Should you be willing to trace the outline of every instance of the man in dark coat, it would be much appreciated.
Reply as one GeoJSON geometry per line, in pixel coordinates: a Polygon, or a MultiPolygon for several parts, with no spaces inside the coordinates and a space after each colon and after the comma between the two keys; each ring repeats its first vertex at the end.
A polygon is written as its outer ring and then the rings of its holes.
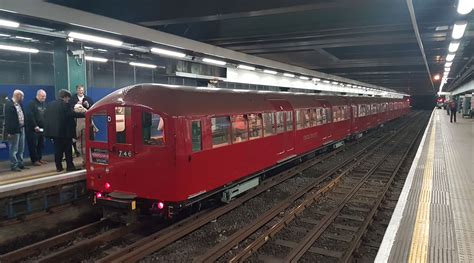
{"type": "Polygon", "coordinates": [[[26,137],[30,155],[31,160],[33,165],[39,166],[48,162],[42,160],[42,154],[44,146],[44,137],[43,133],[44,127],[44,113],[46,109],[45,101],[46,99],[46,92],[41,89],[37,91],[36,97],[28,104],[27,114],[26,129],[26,137]]]}
{"type": "Polygon", "coordinates": [[[12,171],[21,171],[21,169],[29,169],[24,166],[23,161],[23,157],[25,137],[25,116],[23,107],[22,102],[23,102],[24,94],[21,90],[15,90],[13,93],[12,100],[7,102],[5,106],[5,129],[7,134],[7,138],[10,147],[9,152],[10,156],[11,168],[12,171]]]}
{"type": "Polygon", "coordinates": [[[454,99],[452,99],[449,104],[450,114],[450,121],[452,124],[453,120],[453,116],[454,118],[454,122],[456,122],[457,105],[457,101],[454,99]]]}
{"type": "MultiPolygon", "coordinates": [[[[85,90],[83,85],[76,85],[76,93],[72,97],[69,103],[73,109],[77,109],[78,106],[83,107],[86,111],[93,105],[94,101],[90,97],[85,94],[85,90]]],[[[82,145],[84,133],[85,125],[85,118],[76,118],[76,135],[78,136],[73,143],[73,147],[77,157],[79,157],[82,150],[82,145]]]]}
{"type": "Polygon", "coordinates": [[[72,155],[72,139],[76,137],[75,130],[75,123],[74,118],[80,117],[84,117],[84,113],[77,113],[70,107],[69,102],[71,98],[71,93],[67,90],[63,89],[58,92],[58,99],[48,104],[45,113],[45,124],[44,131],[45,137],[53,139],[55,155],[55,162],[57,171],[59,172],[63,171],[62,161],[63,153],[66,159],[67,171],[75,171],[76,169],[73,162],[72,155]]]}

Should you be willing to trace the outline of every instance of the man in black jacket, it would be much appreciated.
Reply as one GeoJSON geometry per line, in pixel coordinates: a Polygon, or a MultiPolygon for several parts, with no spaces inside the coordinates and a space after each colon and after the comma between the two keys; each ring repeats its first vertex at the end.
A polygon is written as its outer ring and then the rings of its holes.
{"type": "MultiPolygon", "coordinates": [[[[93,100],[89,96],[85,95],[84,85],[76,85],[76,93],[72,97],[69,103],[73,109],[77,109],[78,106],[83,108],[87,111],[93,104],[93,100]]],[[[76,133],[77,137],[73,143],[73,146],[76,156],[79,157],[82,150],[82,144],[84,139],[85,119],[83,118],[76,118],[76,133]]]]}
{"type": "Polygon", "coordinates": [[[36,98],[31,101],[28,105],[27,113],[26,130],[26,137],[30,155],[30,158],[34,166],[39,166],[46,163],[46,162],[42,160],[42,153],[44,146],[44,138],[43,134],[44,124],[44,114],[46,107],[45,103],[46,97],[46,92],[41,89],[37,91],[36,98]]]}
{"type": "Polygon", "coordinates": [[[74,118],[80,117],[84,117],[84,113],[75,113],[68,103],[71,98],[71,93],[67,90],[63,89],[58,92],[58,99],[48,104],[45,113],[45,122],[44,133],[45,137],[52,138],[54,143],[55,159],[56,168],[58,172],[63,171],[62,161],[63,153],[66,158],[67,171],[76,171],[72,158],[72,139],[76,137],[75,130],[75,123],[74,118]]]}
{"type": "Polygon", "coordinates": [[[12,100],[8,102],[5,106],[5,126],[7,137],[10,147],[9,152],[10,156],[11,168],[12,171],[21,171],[21,169],[27,169],[23,163],[23,158],[25,135],[25,116],[23,108],[22,103],[24,97],[24,93],[20,90],[15,90],[13,93],[12,100]]]}

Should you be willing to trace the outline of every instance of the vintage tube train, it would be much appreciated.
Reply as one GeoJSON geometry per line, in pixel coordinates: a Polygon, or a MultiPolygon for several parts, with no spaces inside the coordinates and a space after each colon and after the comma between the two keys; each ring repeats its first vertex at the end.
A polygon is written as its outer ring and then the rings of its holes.
{"type": "Polygon", "coordinates": [[[132,85],[115,91],[96,103],[86,114],[86,154],[87,186],[93,193],[94,202],[110,210],[119,210],[156,212],[169,217],[184,207],[194,204],[211,195],[222,194],[222,200],[227,201],[260,183],[259,172],[279,164],[293,160],[304,154],[342,141],[407,113],[410,108],[409,99],[337,96],[324,96],[312,94],[268,93],[254,91],[212,90],[206,88],[148,84],[132,85]]]}

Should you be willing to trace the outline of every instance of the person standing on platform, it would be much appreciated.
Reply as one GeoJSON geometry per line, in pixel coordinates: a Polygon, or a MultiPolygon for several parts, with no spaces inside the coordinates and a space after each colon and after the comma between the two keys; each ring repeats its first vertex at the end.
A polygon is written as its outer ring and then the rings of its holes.
{"type": "Polygon", "coordinates": [[[452,99],[449,104],[450,114],[450,121],[452,124],[453,120],[453,116],[454,118],[454,122],[456,122],[457,107],[457,103],[455,99],[452,99]]]}
{"type": "Polygon", "coordinates": [[[7,139],[9,143],[10,147],[9,151],[11,166],[11,170],[19,172],[22,169],[29,169],[23,165],[23,158],[25,138],[25,116],[23,107],[22,103],[24,98],[24,93],[20,90],[15,90],[13,93],[12,100],[6,103],[5,108],[5,128],[7,135],[7,139]]]}
{"type": "Polygon", "coordinates": [[[38,90],[35,98],[28,104],[27,114],[26,131],[26,137],[31,161],[33,165],[38,166],[42,165],[48,163],[42,160],[42,154],[44,146],[44,138],[43,134],[44,130],[44,113],[46,109],[45,101],[47,96],[46,92],[42,89],[38,90]]]}
{"type": "MultiPolygon", "coordinates": [[[[89,96],[85,95],[85,91],[83,85],[76,85],[76,93],[72,97],[70,103],[71,106],[76,112],[83,113],[89,109],[93,104],[93,100],[89,96]]],[[[84,140],[85,118],[76,118],[76,133],[77,137],[73,143],[73,147],[76,155],[78,157],[82,154],[82,144],[84,140]]]]}
{"type": "Polygon", "coordinates": [[[74,118],[84,117],[84,113],[78,113],[74,112],[69,103],[72,94],[67,90],[63,89],[58,92],[58,99],[48,104],[45,113],[45,122],[44,133],[45,137],[52,138],[54,146],[56,170],[60,172],[64,170],[62,164],[62,158],[64,153],[66,159],[67,171],[73,171],[77,170],[73,163],[72,152],[72,139],[76,137],[75,124],[74,118]]]}

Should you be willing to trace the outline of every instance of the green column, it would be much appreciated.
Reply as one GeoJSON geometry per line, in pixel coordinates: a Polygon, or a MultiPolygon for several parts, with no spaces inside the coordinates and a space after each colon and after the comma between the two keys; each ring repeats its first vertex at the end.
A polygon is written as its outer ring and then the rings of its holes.
{"type": "Polygon", "coordinates": [[[78,51],[82,48],[71,43],[68,43],[64,40],[56,40],[54,50],[54,58],[55,80],[55,93],[61,89],[67,89],[71,91],[71,92],[75,92],[75,86],[79,84],[85,85],[84,86],[87,91],[86,63],[83,55],[73,55],[67,50],[71,50],[78,51]]]}

